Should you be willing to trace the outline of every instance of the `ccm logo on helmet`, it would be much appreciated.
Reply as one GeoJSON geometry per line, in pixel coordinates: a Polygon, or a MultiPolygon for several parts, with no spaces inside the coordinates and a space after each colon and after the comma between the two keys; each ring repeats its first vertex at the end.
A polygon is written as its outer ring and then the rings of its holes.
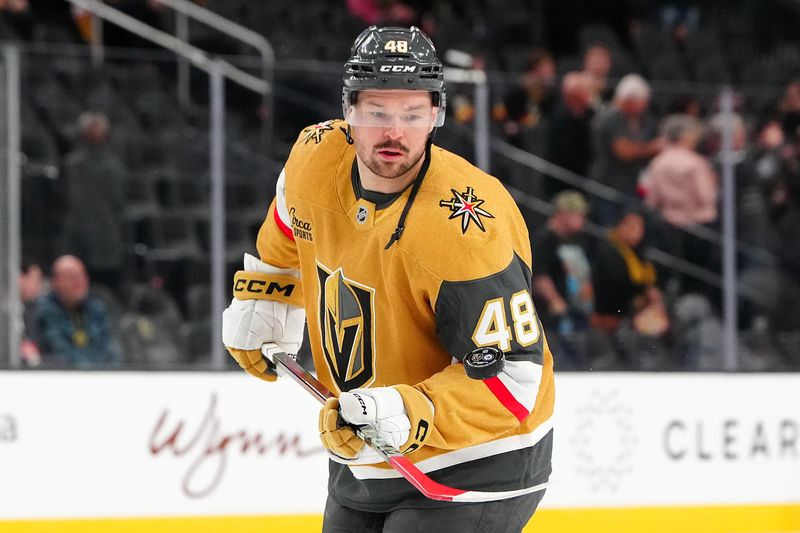
{"type": "Polygon", "coordinates": [[[404,73],[409,72],[415,72],[417,67],[410,65],[382,65],[379,70],[382,72],[400,72],[404,73]]]}
{"type": "Polygon", "coordinates": [[[273,294],[276,292],[283,293],[286,297],[290,297],[295,287],[293,284],[289,284],[282,286],[276,282],[270,282],[267,286],[267,282],[259,279],[251,279],[249,280],[240,278],[235,281],[234,292],[245,292],[254,293],[273,294]]]}

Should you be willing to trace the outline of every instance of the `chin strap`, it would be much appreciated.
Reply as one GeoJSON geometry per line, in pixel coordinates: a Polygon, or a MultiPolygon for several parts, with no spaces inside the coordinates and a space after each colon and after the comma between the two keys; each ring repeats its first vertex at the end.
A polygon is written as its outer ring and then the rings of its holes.
{"type": "Polygon", "coordinates": [[[340,130],[344,133],[346,140],[346,141],[349,145],[353,145],[354,141],[351,135],[351,126],[348,124],[347,128],[341,127],[340,126],[340,130]]]}
{"type": "Polygon", "coordinates": [[[390,239],[385,248],[386,251],[396,242],[399,240],[405,228],[405,221],[409,211],[420,188],[424,177],[427,172],[430,162],[431,140],[429,139],[426,148],[425,155],[425,159],[415,179],[408,199],[403,209],[396,228],[392,234],[390,239]]]}

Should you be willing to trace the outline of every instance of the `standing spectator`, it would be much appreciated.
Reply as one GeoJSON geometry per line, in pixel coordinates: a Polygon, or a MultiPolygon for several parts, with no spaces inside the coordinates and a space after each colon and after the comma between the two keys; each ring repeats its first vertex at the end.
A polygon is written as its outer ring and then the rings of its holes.
{"type": "MultiPolygon", "coordinates": [[[[595,94],[591,77],[584,72],[570,72],[564,76],[561,86],[561,100],[556,106],[551,119],[548,138],[548,160],[581,176],[587,175],[592,156],[591,135],[591,124],[594,114],[591,104],[595,94]]],[[[551,198],[566,187],[562,182],[549,179],[546,183],[546,192],[551,198]]]]}
{"type": "Polygon", "coordinates": [[[41,365],[41,354],[38,342],[38,335],[37,312],[36,308],[37,302],[43,291],[44,285],[44,275],[40,266],[31,260],[23,259],[20,274],[18,280],[21,301],[23,306],[23,332],[20,350],[21,357],[25,365],[29,367],[35,367],[41,365]]]}
{"type": "MultiPolygon", "coordinates": [[[[639,173],[644,169],[650,159],[663,148],[663,139],[656,137],[656,122],[647,112],[650,101],[650,86],[640,75],[630,74],[621,79],[615,90],[612,109],[598,119],[594,126],[593,139],[594,158],[591,177],[597,181],[628,195],[635,195],[639,173]]],[[[601,222],[607,223],[614,218],[613,205],[602,203],[598,214],[601,222]]]]}
{"type": "Polygon", "coordinates": [[[750,245],[761,248],[767,248],[774,237],[774,230],[769,219],[769,208],[759,177],[755,152],[748,149],[747,129],[743,118],[738,114],[717,113],[708,120],[709,135],[708,146],[713,164],[718,174],[722,176],[723,164],[722,140],[726,130],[730,130],[732,138],[732,156],[735,191],[737,238],[750,245]]]}
{"type": "Polygon", "coordinates": [[[652,352],[653,347],[660,347],[656,339],[663,336],[669,328],[669,320],[660,289],[656,285],[656,271],[652,263],[643,257],[641,247],[645,234],[645,219],[634,209],[629,208],[624,211],[620,219],[609,232],[606,240],[600,241],[593,251],[591,266],[594,289],[594,312],[591,317],[591,327],[608,335],[620,348],[632,368],[650,367],[654,363],[663,364],[663,349],[652,352]],[[642,364],[648,350],[660,360],[642,364]]]}
{"type": "Polygon", "coordinates": [[[30,13],[30,8],[28,0],[2,0],[0,3],[0,39],[5,40],[12,40],[19,39],[30,40],[32,29],[32,25],[30,13]]]}
{"type": "Polygon", "coordinates": [[[800,79],[794,79],[786,87],[778,105],[778,110],[782,128],[786,137],[791,140],[796,140],[800,138],[800,79]]]}
{"type": "Polygon", "coordinates": [[[56,259],[53,265],[51,275],[51,291],[40,300],[38,312],[39,333],[44,364],[48,366],[65,366],[73,368],[92,368],[112,366],[117,360],[117,355],[112,347],[111,324],[104,305],[89,294],[89,279],[83,262],[75,256],[66,255],[56,259]]]}
{"type": "Polygon", "coordinates": [[[66,158],[65,169],[66,207],[64,237],[66,251],[83,258],[93,281],[102,283],[110,287],[118,286],[125,253],[123,234],[120,215],[125,205],[127,170],[123,162],[114,152],[108,143],[110,129],[107,117],[102,113],[86,112],[79,117],[80,145],[66,158]]]}
{"type": "Polygon", "coordinates": [[[668,143],[665,149],[651,161],[643,175],[642,189],[648,205],[657,209],[670,224],[679,227],[714,222],[717,216],[718,178],[707,160],[695,151],[702,132],[701,123],[696,119],[687,115],[672,115],[665,120],[662,127],[662,133],[668,143]]]}
{"type": "Polygon", "coordinates": [[[589,205],[582,194],[571,189],[555,195],[553,202],[555,211],[548,220],[544,231],[533,233],[532,248],[535,259],[532,279],[534,300],[545,328],[552,333],[548,339],[551,343],[560,345],[561,351],[574,359],[580,358],[577,347],[568,342],[575,332],[585,330],[588,326],[588,320],[592,305],[593,292],[588,258],[583,235],[589,205]]]}
{"type": "Polygon", "coordinates": [[[533,131],[539,129],[546,120],[552,110],[556,100],[556,68],[554,60],[549,50],[542,48],[535,48],[530,53],[520,80],[520,84],[510,90],[504,95],[502,108],[497,114],[502,123],[503,133],[510,143],[520,148],[538,153],[537,136],[533,135],[533,131]]]}
{"type": "Polygon", "coordinates": [[[608,80],[608,76],[613,65],[612,58],[609,48],[605,45],[600,43],[590,45],[584,52],[583,57],[583,72],[588,75],[592,86],[592,105],[598,110],[605,106],[610,98],[610,89],[608,80]]]}

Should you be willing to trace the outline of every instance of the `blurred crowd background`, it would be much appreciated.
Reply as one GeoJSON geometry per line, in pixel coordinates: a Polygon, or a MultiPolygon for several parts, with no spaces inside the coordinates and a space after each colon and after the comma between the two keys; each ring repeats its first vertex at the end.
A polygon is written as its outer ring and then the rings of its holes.
{"type": "MultiPolygon", "coordinates": [[[[720,212],[723,143],[729,140],[733,159],[737,235],[739,371],[787,371],[800,367],[800,1],[523,0],[405,1],[378,0],[286,1],[205,0],[196,3],[264,35],[276,50],[273,103],[228,83],[227,98],[226,262],[231,273],[240,267],[243,251],[254,252],[255,236],[270,202],[282,163],[302,127],[341,116],[341,69],[354,37],[369,24],[417,25],[430,35],[446,65],[484,71],[489,81],[491,172],[510,188],[528,223],[533,245],[535,301],[560,370],[718,370],[723,368],[720,212]],[[721,113],[723,87],[732,88],[734,113],[721,113]]],[[[193,71],[190,104],[177,99],[175,56],[112,25],[103,26],[104,62],[92,63],[88,44],[94,31],[88,14],[61,0],[0,0],[0,40],[20,46],[22,74],[22,256],[19,285],[24,306],[23,366],[31,368],[207,369],[211,354],[209,197],[208,76],[193,71]]],[[[448,83],[448,119],[434,142],[474,161],[476,106],[473,85],[448,83]]],[[[191,26],[191,43],[246,69],[259,68],[251,50],[201,25],[191,26]]],[[[167,32],[174,31],[174,14],[155,0],[110,0],[106,3],[167,32]]]]}

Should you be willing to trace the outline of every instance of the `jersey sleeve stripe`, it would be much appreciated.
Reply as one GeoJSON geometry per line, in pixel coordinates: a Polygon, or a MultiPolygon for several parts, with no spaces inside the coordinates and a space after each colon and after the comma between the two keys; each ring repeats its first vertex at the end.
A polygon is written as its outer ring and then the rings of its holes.
{"type": "Polygon", "coordinates": [[[276,195],[275,202],[274,219],[278,227],[289,239],[294,240],[293,232],[291,228],[290,215],[286,205],[285,186],[285,169],[282,169],[276,184],[276,195]]]}
{"type": "Polygon", "coordinates": [[[274,212],[274,220],[276,224],[283,234],[289,239],[294,240],[294,236],[291,228],[284,223],[280,216],[279,211],[276,204],[274,212]]]}
{"type": "Polygon", "coordinates": [[[499,377],[496,376],[491,378],[483,380],[483,381],[489,389],[500,402],[504,406],[521,422],[529,415],[530,411],[516,399],[499,377]]]}
{"type": "Polygon", "coordinates": [[[500,383],[486,383],[496,397],[521,421],[533,410],[541,381],[542,366],[528,361],[506,361],[504,369],[495,379],[500,383]]]}

